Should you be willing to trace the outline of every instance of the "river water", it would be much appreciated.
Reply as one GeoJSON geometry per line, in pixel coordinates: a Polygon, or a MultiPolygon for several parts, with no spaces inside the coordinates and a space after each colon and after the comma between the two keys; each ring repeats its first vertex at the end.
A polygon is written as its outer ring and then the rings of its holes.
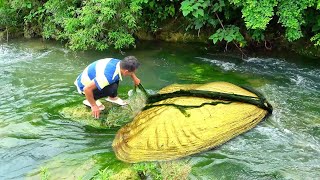
{"type": "MultiPolygon", "coordinates": [[[[316,179],[320,177],[320,62],[316,59],[308,59],[291,54],[280,55],[276,54],[261,55],[257,57],[250,57],[243,60],[225,53],[213,53],[198,45],[170,44],[151,42],[143,43],[133,50],[126,50],[124,55],[116,51],[108,52],[87,51],[83,52],[74,52],[55,42],[43,42],[39,40],[17,40],[0,44],[0,179],[39,179],[41,169],[46,168],[52,179],[87,179],[93,177],[98,170],[107,167],[111,169],[119,169],[127,165],[116,159],[111,147],[112,142],[118,127],[106,129],[97,129],[66,118],[59,113],[62,108],[75,104],[80,104],[83,99],[76,92],[73,82],[86,65],[95,60],[106,57],[122,58],[127,55],[135,55],[142,64],[137,73],[145,88],[155,92],[165,86],[174,83],[203,83],[215,81],[225,81],[245,85],[249,85],[262,92],[273,106],[274,110],[273,114],[255,128],[244,134],[213,150],[191,156],[185,159],[192,165],[190,179],[316,179]]],[[[119,93],[122,98],[127,98],[127,92],[134,86],[128,77],[120,85],[119,93]]]]}

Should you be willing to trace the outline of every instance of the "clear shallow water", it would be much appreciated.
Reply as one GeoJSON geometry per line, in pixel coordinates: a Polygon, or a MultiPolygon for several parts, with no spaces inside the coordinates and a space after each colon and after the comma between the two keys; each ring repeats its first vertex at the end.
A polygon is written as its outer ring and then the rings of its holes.
{"type": "MultiPolygon", "coordinates": [[[[211,54],[200,47],[187,45],[172,45],[161,43],[144,43],[137,49],[126,51],[126,55],[135,55],[140,61],[142,65],[137,73],[145,87],[150,90],[156,91],[167,85],[174,83],[202,83],[214,81],[226,81],[251,86],[259,90],[264,94],[274,107],[273,115],[248,132],[213,150],[185,158],[192,166],[190,179],[317,179],[320,175],[320,63],[315,60],[310,60],[295,56],[282,58],[278,56],[269,57],[251,58],[244,60],[221,54],[211,54]]],[[[115,157],[111,147],[112,141],[118,128],[103,130],[92,128],[63,117],[59,112],[63,107],[81,103],[82,98],[77,94],[73,84],[74,80],[87,64],[95,60],[106,57],[124,58],[119,52],[101,52],[89,51],[76,53],[68,50],[61,45],[50,42],[43,43],[37,40],[28,41],[14,41],[8,44],[0,44],[0,179],[12,179],[39,178],[39,170],[45,166],[53,179],[84,177],[89,179],[100,169],[107,167],[114,169],[120,169],[128,165],[119,161],[115,157]]],[[[119,95],[126,98],[128,92],[132,87],[132,83],[128,78],[120,84],[119,95]]]]}

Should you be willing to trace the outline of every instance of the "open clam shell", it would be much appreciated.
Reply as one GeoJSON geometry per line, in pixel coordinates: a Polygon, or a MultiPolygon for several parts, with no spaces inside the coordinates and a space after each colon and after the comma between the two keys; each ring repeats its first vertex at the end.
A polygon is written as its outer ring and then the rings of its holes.
{"type": "MultiPolygon", "coordinates": [[[[254,127],[268,114],[267,110],[261,108],[251,104],[240,102],[232,102],[219,99],[212,99],[197,97],[185,97],[184,96],[170,98],[154,103],[154,105],[159,105],[144,110],[137,115],[134,120],[123,127],[118,131],[112,145],[115,153],[118,158],[123,161],[130,162],[152,161],[159,160],[171,160],[197,153],[213,148],[254,127]],[[194,108],[185,108],[183,114],[180,109],[173,106],[161,105],[159,104],[174,104],[180,106],[198,106],[202,104],[207,104],[200,107],[194,108]],[[205,103],[211,103],[216,101],[220,103],[213,105],[205,103]]],[[[198,90],[220,92],[246,96],[257,97],[257,95],[245,89],[230,83],[222,82],[212,82],[214,83],[203,84],[181,85],[177,84],[171,85],[160,90],[160,94],[173,92],[180,90],[198,90]]]]}

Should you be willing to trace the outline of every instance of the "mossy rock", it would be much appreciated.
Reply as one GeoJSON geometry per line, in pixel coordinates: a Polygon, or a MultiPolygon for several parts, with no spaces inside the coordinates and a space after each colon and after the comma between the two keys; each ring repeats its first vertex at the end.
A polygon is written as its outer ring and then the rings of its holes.
{"type": "Polygon", "coordinates": [[[103,128],[107,127],[104,123],[103,119],[107,119],[109,109],[111,109],[111,106],[105,103],[103,103],[106,107],[106,109],[102,111],[101,110],[100,119],[94,119],[92,115],[91,109],[81,104],[80,104],[73,106],[63,108],[60,112],[61,115],[68,119],[79,122],[82,124],[91,126],[97,128],[103,128]]]}
{"type": "Polygon", "coordinates": [[[139,113],[144,106],[146,100],[144,96],[140,93],[131,96],[127,99],[128,105],[124,106],[120,106],[106,101],[101,99],[102,104],[105,106],[105,110],[101,111],[99,119],[93,118],[92,114],[91,109],[85,106],[80,102],[74,106],[74,104],[64,108],[58,112],[65,118],[74,121],[79,122],[82,124],[90,126],[96,128],[103,128],[118,127],[122,126],[132,120],[137,113],[139,113]]]}
{"type": "Polygon", "coordinates": [[[131,168],[125,168],[123,169],[119,172],[109,177],[111,178],[108,179],[113,180],[139,180],[140,178],[137,172],[131,168]]]}

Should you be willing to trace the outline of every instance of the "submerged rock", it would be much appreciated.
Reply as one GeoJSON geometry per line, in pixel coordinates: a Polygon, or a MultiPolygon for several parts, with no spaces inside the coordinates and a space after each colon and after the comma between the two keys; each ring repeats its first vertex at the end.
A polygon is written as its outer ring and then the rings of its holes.
{"type": "Polygon", "coordinates": [[[145,104],[145,96],[141,92],[137,92],[139,93],[130,94],[129,98],[127,99],[128,105],[124,106],[120,106],[115,104],[113,104],[104,100],[100,100],[105,107],[105,110],[101,111],[99,119],[94,119],[90,108],[86,107],[80,102],[77,104],[73,104],[69,106],[62,108],[59,112],[59,114],[68,119],[74,121],[78,122],[84,125],[90,126],[96,128],[101,128],[103,129],[113,127],[119,127],[124,125],[132,120],[141,110],[145,104]]]}

